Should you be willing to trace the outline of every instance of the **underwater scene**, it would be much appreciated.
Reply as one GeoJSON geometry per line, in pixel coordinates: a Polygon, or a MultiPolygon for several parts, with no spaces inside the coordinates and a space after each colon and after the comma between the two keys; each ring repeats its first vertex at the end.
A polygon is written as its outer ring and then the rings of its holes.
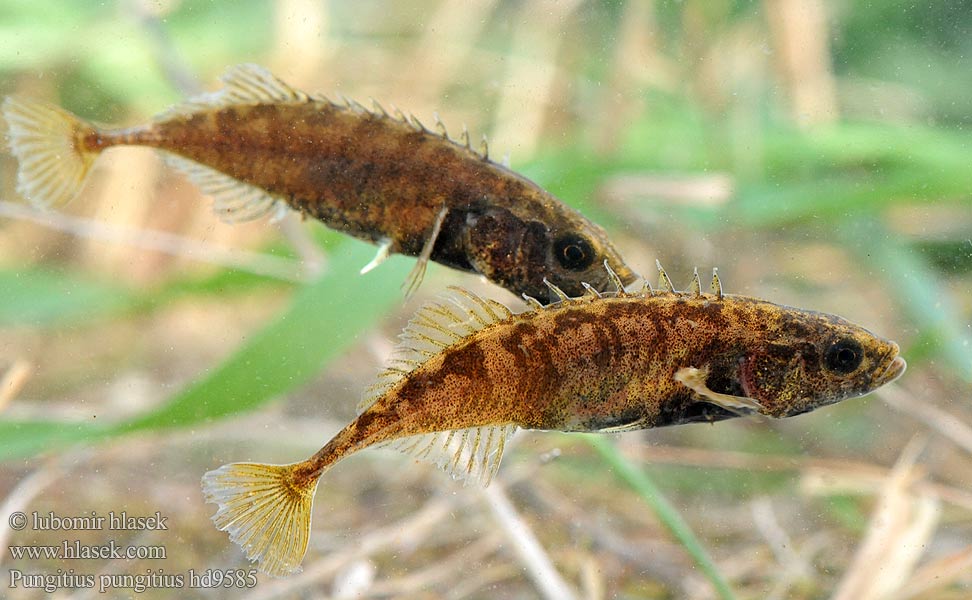
{"type": "Polygon", "coordinates": [[[0,2],[0,245],[0,598],[636,598],[957,599],[972,596],[972,160],[972,3],[842,3],[823,0],[536,1],[267,1],[0,2]]]}

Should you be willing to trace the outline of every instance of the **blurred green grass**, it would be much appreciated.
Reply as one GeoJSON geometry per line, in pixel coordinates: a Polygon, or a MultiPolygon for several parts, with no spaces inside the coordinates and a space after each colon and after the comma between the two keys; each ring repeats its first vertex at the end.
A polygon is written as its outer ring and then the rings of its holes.
{"type": "MultiPolygon", "coordinates": [[[[335,266],[316,281],[309,283],[296,293],[290,305],[261,331],[256,333],[227,359],[171,398],[158,409],[118,423],[0,420],[0,460],[22,457],[53,450],[80,441],[97,441],[119,435],[145,431],[185,428],[253,410],[304,383],[352,343],[358,333],[372,327],[390,307],[401,300],[399,288],[409,269],[406,259],[398,257],[388,261],[387,266],[366,276],[359,276],[357,270],[373,256],[374,249],[361,242],[349,240],[334,251],[335,266]]],[[[79,306],[68,300],[47,306],[44,315],[49,321],[79,316],[79,306]]],[[[89,285],[88,300],[108,293],[89,285]]],[[[25,293],[38,291],[20,288],[25,293]]]]}
{"type": "Polygon", "coordinates": [[[0,270],[0,326],[50,327],[100,316],[106,318],[133,305],[135,301],[135,294],[123,286],[83,278],[69,272],[59,272],[42,269],[0,270]]]}

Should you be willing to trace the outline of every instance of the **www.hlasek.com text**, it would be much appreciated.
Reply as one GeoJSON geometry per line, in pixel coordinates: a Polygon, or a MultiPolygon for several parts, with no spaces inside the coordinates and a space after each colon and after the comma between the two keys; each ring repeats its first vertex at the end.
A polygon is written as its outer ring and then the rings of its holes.
{"type": "Polygon", "coordinates": [[[37,560],[41,559],[56,560],[162,560],[167,559],[165,546],[159,545],[117,545],[113,539],[105,544],[91,545],[82,543],[78,540],[64,540],[60,543],[55,545],[13,545],[8,547],[11,558],[15,560],[37,560]]]}

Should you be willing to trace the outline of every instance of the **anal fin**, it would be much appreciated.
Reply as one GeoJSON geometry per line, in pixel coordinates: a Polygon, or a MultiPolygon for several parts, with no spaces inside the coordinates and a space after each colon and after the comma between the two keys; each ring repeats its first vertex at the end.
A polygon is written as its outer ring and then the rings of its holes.
{"type": "Polygon", "coordinates": [[[747,397],[737,396],[716,392],[708,388],[706,381],[708,374],[708,368],[700,369],[692,367],[685,367],[675,372],[674,379],[687,387],[703,398],[705,401],[737,414],[748,416],[754,412],[763,413],[765,408],[757,401],[747,397]]]}
{"type": "Polygon", "coordinates": [[[181,156],[166,152],[162,152],[166,163],[185,174],[203,193],[212,197],[214,201],[213,209],[224,223],[238,223],[257,219],[272,214],[274,219],[278,219],[289,206],[283,198],[277,197],[258,187],[241,181],[226,174],[181,156]]]}
{"type": "Polygon", "coordinates": [[[477,483],[485,487],[491,481],[498,469],[507,443],[517,429],[516,424],[504,424],[415,435],[397,439],[381,445],[432,463],[450,474],[453,478],[462,480],[464,484],[477,483]]]}

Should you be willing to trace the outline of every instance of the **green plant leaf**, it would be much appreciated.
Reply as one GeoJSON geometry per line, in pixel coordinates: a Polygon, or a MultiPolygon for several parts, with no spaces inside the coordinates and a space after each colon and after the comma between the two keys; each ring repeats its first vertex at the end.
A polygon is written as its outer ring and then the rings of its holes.
{"type": "Polygon", "coordinates": [[[125,288],[64,273],[34,269],[21,270],[0,270],[0,326],[20,325],[39,326],[49,326],[111,313],[131,307],[136,301],[136,296],[125,288]]]}
{"type": "Polygon", "coordinates": [[[722,600],[732,600],[736,597],[733,591],[711,558],[708,552],[675,507],[668,501],[654,482],[644,471],[638,468],[625,458],[610,440],[599,434],[585,435],[585,440],[597,451],[606,464],[638,494],[645,503],[649,505],[659,520],[688,553],[722,600]]]}
{"type": "Polygon", "coordinates": [[[298,291],[289,307],[221,364],[215,367],[157,409],[129,420],[108,426],[85,423],[0,421],[0,460],[30,455],[79,441],[91,441],[132,432],[184,427],[253,410],[306,382],[355,341],[359,333],[375,325],[385,312],[404,300],[400,287],[414,261],[403,257],[393,257],[378,269],[362,277],[357,270],[373,256],[375,247],[349,239],[331,254],[331,269],[319,279],[298,291]]]}

